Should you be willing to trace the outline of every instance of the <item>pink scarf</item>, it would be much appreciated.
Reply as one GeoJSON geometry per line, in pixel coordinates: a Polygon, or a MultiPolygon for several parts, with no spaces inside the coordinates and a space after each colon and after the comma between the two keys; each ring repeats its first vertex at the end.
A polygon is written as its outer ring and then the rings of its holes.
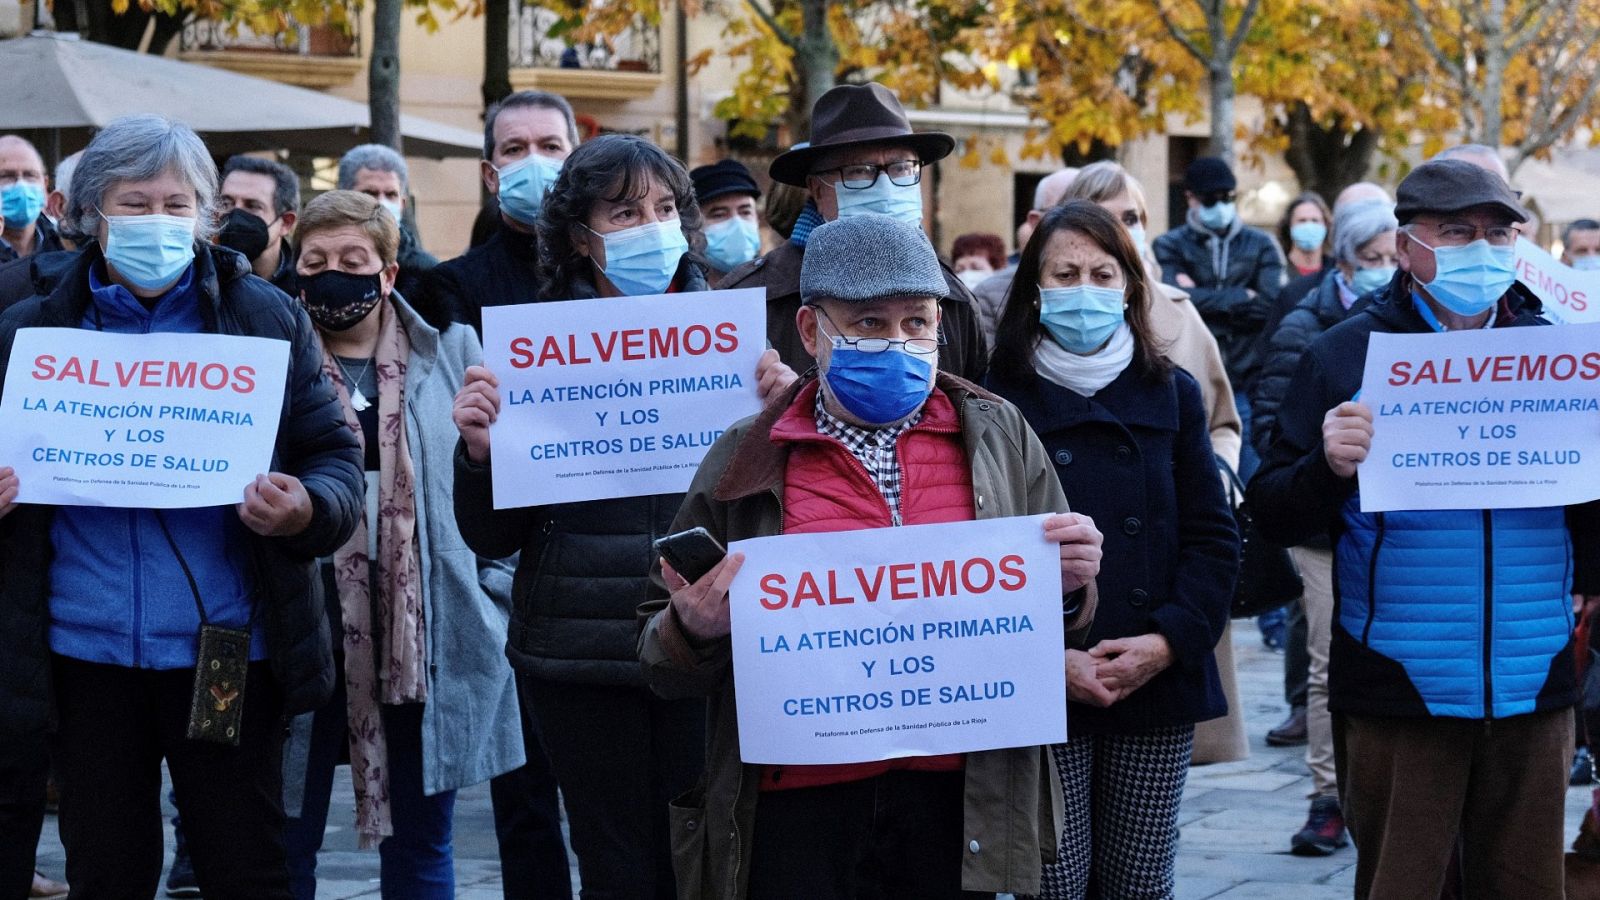
{"type": "MultiPolygon", "coordinates": [[[[380,305],[380,331],[374,359],[378,384],[379,486],[377,560],[378,603],[372,603],[368,527],[364,508],[352,537],[333,555],[335,578],[342,613],[350,752],[360,848],[367,849],[392,834],[386,742],[379,706],[427,700],[425,630],[420,584],[420,558],[417,540],[413,468],[407,445],[403,394],[410,344],[389,299],[380,305]]],[[[339,366],[324,347],[324,370],[335,384],[347,425],[365,450],[365,439],[339,366]]]]}

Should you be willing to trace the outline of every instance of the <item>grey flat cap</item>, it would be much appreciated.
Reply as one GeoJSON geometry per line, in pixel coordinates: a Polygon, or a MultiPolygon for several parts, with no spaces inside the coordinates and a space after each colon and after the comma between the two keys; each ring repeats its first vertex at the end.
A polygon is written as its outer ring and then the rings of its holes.
{"type": "Polygon", "coordinates": [[[902,296],[946,297],[949,289],[936,253],[922,230],[888,216],[863,213],[817,226],[807,239],[801,268],[800,287],[802,302],[829,299],[862,302],[902,296]]]}
{"type": "Polygon", "coordinates": [[[1407,224],[1421,213],[1452,213],[1479,206],[1496,207],[1515,223],[1527,221],[1528,215],[1511,189],[1498,174],[1460,159],[1437,159],[1422,164],[1410,172],[1397,188],[1395,213],[1400,224],[1407,224]]]}

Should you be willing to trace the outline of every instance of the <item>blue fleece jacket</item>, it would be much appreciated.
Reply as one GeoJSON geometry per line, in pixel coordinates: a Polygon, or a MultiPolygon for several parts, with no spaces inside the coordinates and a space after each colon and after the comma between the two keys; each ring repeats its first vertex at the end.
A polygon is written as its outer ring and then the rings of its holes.
{"type": "MultiPolygon", "coordinates": [[[[51,526],[50,597],[50,646],[54,653],[90,662],[151,669],[186,669],[195,665],[199,616],[187,581],[153,510],[70,506],[59,508],[51,526]]],[[[248,549],[240,521],[229,506],[163,511],[165,521],[195,578],[211,624],[240,628],[251,622],[251,583],[248,549]]],[[[149,309],[125,289],[90,271],[91,302],[80,327],[118,333],[145,334],[155,332],[197,333],[205,330],[192,268],[149,309]]],[[[252,623],[251,659],[267,658],[262,629],[252,623]]]]}

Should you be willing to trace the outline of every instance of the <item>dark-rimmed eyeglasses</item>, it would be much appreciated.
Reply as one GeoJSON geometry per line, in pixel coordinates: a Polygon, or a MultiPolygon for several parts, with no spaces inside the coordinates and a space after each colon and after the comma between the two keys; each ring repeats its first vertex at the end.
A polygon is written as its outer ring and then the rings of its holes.
{"type": "Polygon", "coordinates": [[[875,184],[880,174],[887,175],[891,184],[902,187],[912,186],[920,183],[922,164],[920,159],[896,160],[885,164],[853,164],[819,171],[813,174],[822,175],[837,172],[841,186],[853,190],[866,190],[875,184]]]}

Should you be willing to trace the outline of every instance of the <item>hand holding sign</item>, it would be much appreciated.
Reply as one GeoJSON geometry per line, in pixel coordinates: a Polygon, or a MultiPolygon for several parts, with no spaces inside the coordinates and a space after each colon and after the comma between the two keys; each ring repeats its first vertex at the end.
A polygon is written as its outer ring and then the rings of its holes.
{"type": "Polygon", "coordinates": [[[0,467],[0,518],[3,518],[15,508],[19,487],[19,480],[12,467],[0,467]]]}
{"type": "Polygon", "coordinates": [[[1060,545],[1059,552],[1063,595],[1069,594],[1092,582],[1099,572],[1103,537],[1089,517],[1074,512],[1052,516],[1044,520],[1044,532],[1047,540],[1060,545]]]}
{"type": "Polygon", "coordinates": [[[1365,460],[1370,449],[1373,432],[1373,413],[1366,404],[1354,401],[1347,401],[1326,412],[1322,429],[1324,454],[1330,468],[1339,478],[1348,479],[1354,477],[1359,464],[1365,460]]]}
{"type": "Polygon", "coordinates": [[[465,444],[468,458],[473,462],[481,465],[488,462],[490,451],[489,427],[498,419],[500,404],[498,378],[484,366],[472,366],[466,370],[463,386],[454,399],[452,418],[465,444]]]}
{"type": "Polygon", "coordinates": [[[723,559],[697,581],[690,585],[663,558],[662,563],[663,576],[672,595],[671,600],[674,613],[687,636],[696,641],[705,642],[726,636],[730,633],[731,625],[728,591],[745,558],[743,553],[733,553],[723,559]]]}
{"type": "Polygon", "coordinates": [[[792,368],[782,362],[776,350],[769,348],[762,353],[756,368],[757,390],[761,402],[764,406],[770,399],[786,390],[799,377],[792,368]]]}
{"type": "Polygon", "coordinates": [[[302,483],[296,477],[275,472],[258,476],[245,490],[245,499],[236,508],[239,517],[244,524],[257,534],[270,537],[284,537],[300,534],[309,526],[313,513],[311,501],[302,483]]]}

